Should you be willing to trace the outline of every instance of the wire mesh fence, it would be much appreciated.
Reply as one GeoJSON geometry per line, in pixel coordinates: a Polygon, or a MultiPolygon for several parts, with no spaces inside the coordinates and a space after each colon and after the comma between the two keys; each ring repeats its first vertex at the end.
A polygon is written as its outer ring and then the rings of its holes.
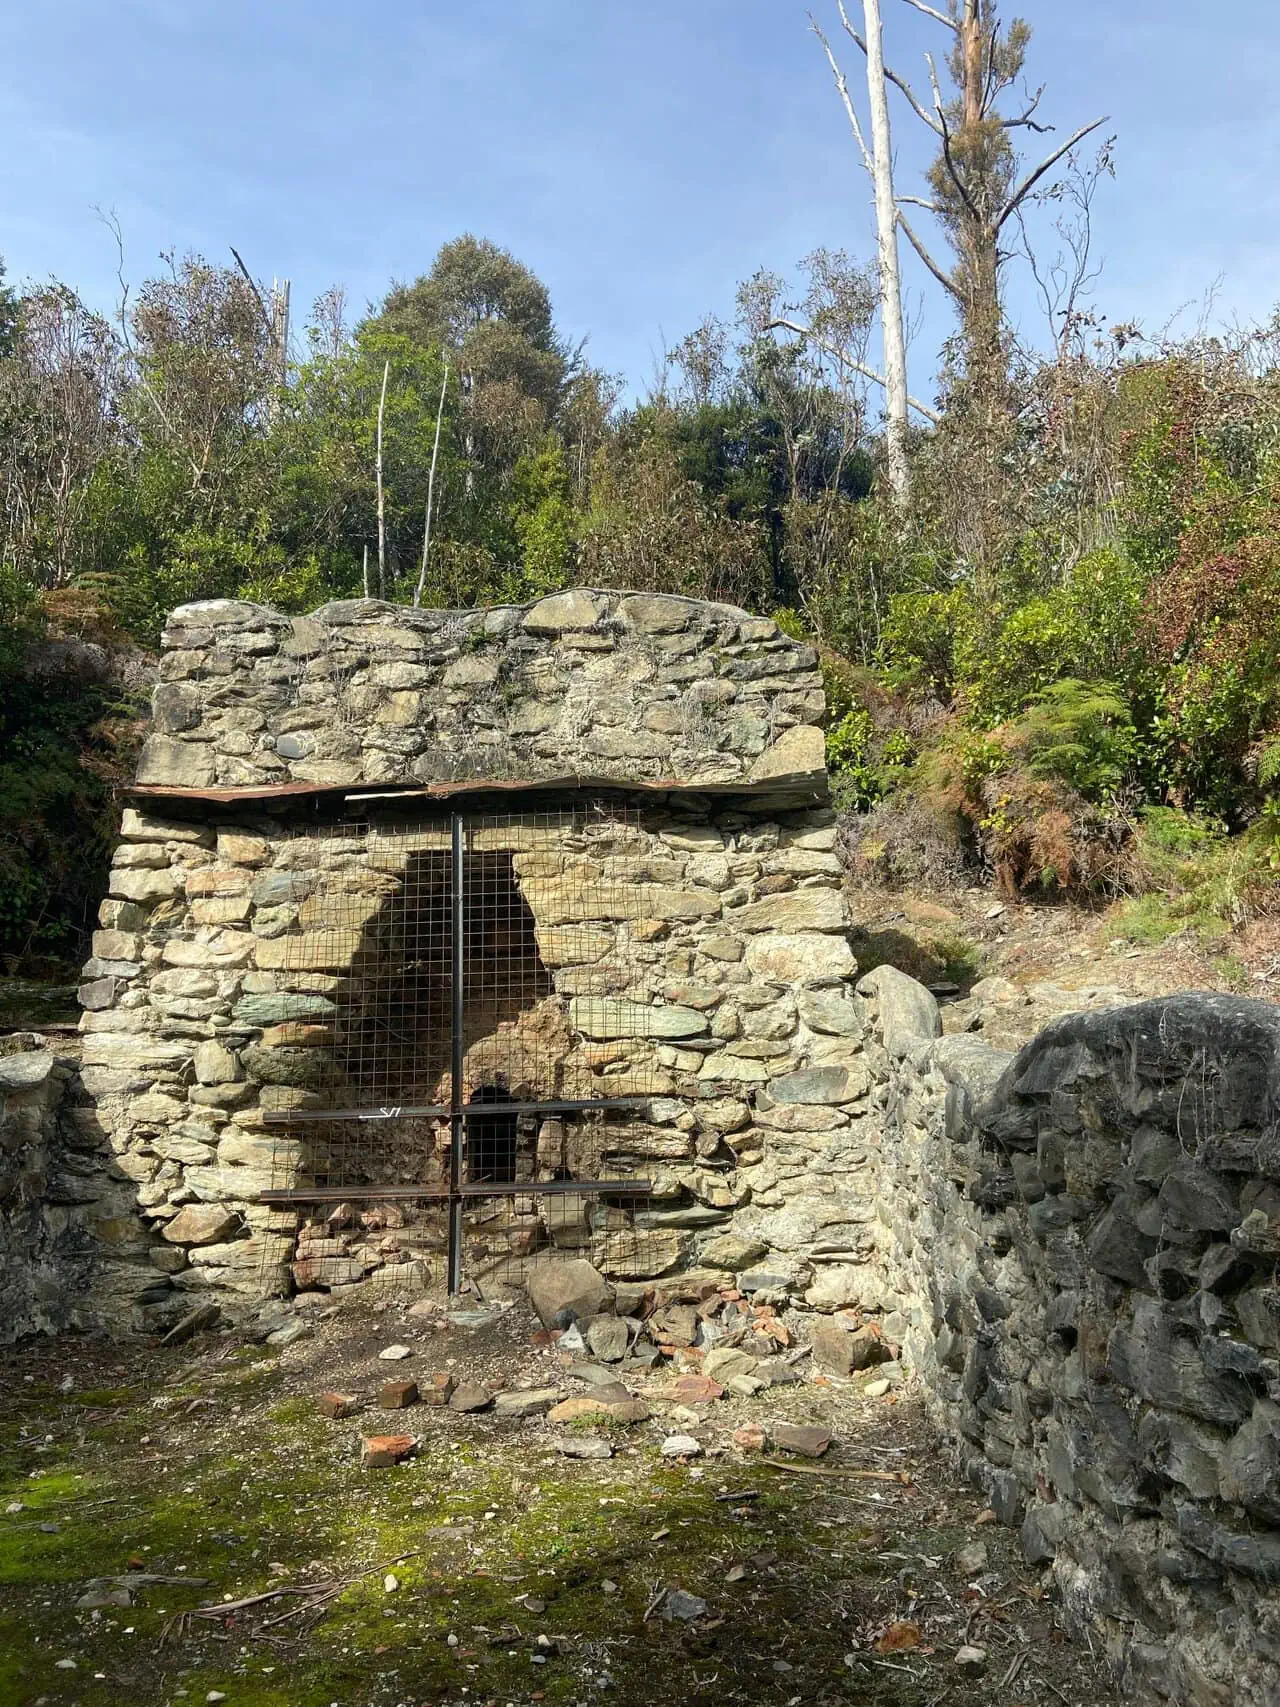
{"type": "Polygon", "coordinates": [[[464,1263],[510,1279],[532,1262],[589,1251],[615,1266],[643,1267],[646,1259],[634,1215],[649,1186],[632,1168],[600,1177],[609,1123],[636,1119],[661,1085],[655,1040],[635,1033],[633,991],[643,952],[646,888],[635,880],[649,842],[633,808],[597,802],[553,811],[338,825],[300,831],[287,850],[281,929],[266,956],[278,990],[298,997],[300,1017],[274,1029],[267,1069],[278,1079],[266,1118],[274,1139],[268,1203],[300,1212],[295,1284],[343,1285],[372,1274],[428,1285],[442,1257],[450,1291],[461,1285],[464,1263]]]}

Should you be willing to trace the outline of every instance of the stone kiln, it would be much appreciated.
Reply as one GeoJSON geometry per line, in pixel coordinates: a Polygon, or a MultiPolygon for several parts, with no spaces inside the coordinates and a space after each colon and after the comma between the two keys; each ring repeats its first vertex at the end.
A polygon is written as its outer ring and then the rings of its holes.
{"type": "MultiPolygon", "coordinates": [[[[262,1292],[291,1286],[359,1298],[372,1275],[410,1288],[444,1284],[442,1213],[469,1209],[459,1183],[481,1186],[465,1260],[482,1271],[493,1243],[525,1260],[583,1253],[607,1273],[624,1314],[647,1287],[694,1301],[731,1276],[745,1293],[827,1317],[807,1326],[816,1359],[851,1368],[859,1333],[900,1349],[952,1451],[1033,1560],[1052,1568],[1069,1624],[1098,1636],[1133,1698],[1192,1707],[1271,1707],[1280,1695],[1280,1028],[1274,1005],[1197,995],[1061,1019],[1011,1058],[955,1027],[984,1021],[953,1009],[947,1030],[931,993],[888,965],[855,978],[825,793],[819,682],[812,653],[744,612],[686,601],[579,591],[507,611],[429,614],[358,601],[294,620],[244,603],[187,606],[170,622],[149,741],[85,978],[83,1060],[58,1060],[32,1036],[0,1049],[0,1326],[10,1335],[65,1326],[160,1327],[204,1300],[251,1309],[262,1292]],[[455,1135],[465,1107],[469,1143],[457,1181],[455,1135]]],[[[611,1288],[589,1268],[581,1312],[599,1310],[611,1288]]],[[[537,1275],[543,1314],[564,1267],[537,1275]]]]}
{"type": "Polygon", "coordinates": [[[742,1270],[774,1242],[734,1232],[733,1215],[751,1200],[778,1204],[779,1171],[846,1126],[867,1094],[859,1006],[843,987],[853,973],[823,761],[823,697],[813,652],[743,611],[688,600],[576,590],[522,608],[426,613],[368,601],[331,605],[303,619],[231,601],[185,606],[170,618],[148,740],[85,980],[83,1083],[155,1240],[140,1308],[163,1319],[201,1296],[360,1286],[369,1276],[415,1288],[459,1283],[503,1263],[589,1254],[611,1280],[648,1280],[711,1264],[720,1274],[742,1270]]]}

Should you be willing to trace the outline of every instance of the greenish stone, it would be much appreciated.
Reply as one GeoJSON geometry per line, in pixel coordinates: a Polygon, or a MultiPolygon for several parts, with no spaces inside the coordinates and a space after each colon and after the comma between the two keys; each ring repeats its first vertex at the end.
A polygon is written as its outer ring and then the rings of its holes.
{"type": "Polygon", "coordinates": [[[263,1027],[289,1020],[310,1017],[328,1017],[336,1012],[336,1005],[326,997],[316,994],[273,993],[242,997],[234,1009],[234,1017],[244,1024],[263,1027]]]}

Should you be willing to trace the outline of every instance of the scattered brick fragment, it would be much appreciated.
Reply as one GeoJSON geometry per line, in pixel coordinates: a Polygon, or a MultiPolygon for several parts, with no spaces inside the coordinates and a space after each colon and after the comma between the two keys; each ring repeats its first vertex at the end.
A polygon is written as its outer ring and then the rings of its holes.
{"type": "Polygon", "coordinates": [[[416,1381],[411,1379],[387,1382],[382,1386],[379,1393],[379,1406],[384,1409],[398,1409],[408,1407],[418,1403],[419,1391],[416,1381]]]}
{"type": "Polygon", "coordinates": [[[446,1372],[438,1372],[433,1374],[421,1385],[419,1394],[421,1402],[431,1407],[442,1407],[448,1404],[457,1384],[454,1376],[446,1372]]]}
{"type": "Polygon", "coordinates": [[[361,1460],[362,1466],[368,1468],[389,1467],[402,1461],[412,1453],[416,1445],[416,1437],[406,1434],[369,1436],[362,1441],[361,1460]]]}
{"type": "Polygon", "coordinates": [[[320,1395],[317,1404],[322,1415],[331,1419],[341,1419],[357,1414],[361,1407],[361,1401],[357,1395],[335,1392],[327,1392],[320,1395]]]}
{"type": "Polygon", "coordinates": [[[769,1432],[774,1446],[809,1458],[820,1458],[828,1449],[832,1441],[831,1431],[814,1426],[785,1423],[772,1423],[769,1432]]]}

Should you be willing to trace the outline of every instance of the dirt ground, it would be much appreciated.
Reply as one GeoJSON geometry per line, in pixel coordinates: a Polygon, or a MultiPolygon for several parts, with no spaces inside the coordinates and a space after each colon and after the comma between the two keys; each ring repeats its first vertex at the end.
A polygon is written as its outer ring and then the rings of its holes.
{"type": "Polygon", "coordinates": [[[977,979],[1000,974],[1028,987],[1044,980],[1070,988],[1113,986],[1128,997],[1149,998],[1190,990],[1217,990],[1280,1001],[1280,918],[1260,917],[1214,943],[1202,943],[1188,930],[1157,945],[1137,943],[1124,936],[1117,908],[1086,908],[1068,904],[1003,903],[989,887],[906,893],[853,885],[846,891],[855,925],[852,941],[861,972],[886,959],[930,984],[954,982],[964,988],[977,979]]]}
{"type": "Polygon", "coordinates": [[[803,1383],[684,1409],[669,1399],[673,1370],[621,1369],[623,1381],[651,1407],[649,1420],[623,1427],[376,1406],[383,1381],[443,1372],[513,1388],[589,1391],[522,1304],[462,1326],[387,1305],[336,1312],[283,1351],[249,1345],[234,1333],[205,1334],[173,1349],[66,1339],[11,1347],[0,1361],[0,1703],[228,1703],[235,1707],[523,1706],[527,1703],[859,1703],[867,1707],[1104,1706],[1114,1700],[1089,1644],[1066,1640],[1042,1578],[1022,1563],[1014,1534],[992,1523],[935,1445],[917,1400],[902,1386],[873,1399],[801,1362],[803,1383]],[[735,1444],[733,1431],[783,1421],[821,1423],[835,1438],[819,1461],[735,1444]],[[360,1436],[402,1430],[418,1437],[416,1455],[394,1468],[361,1468],[360,1436]],[[333,1422],[320,1413],[316,1396],[332,1388],[362,1396],[361,1414],[333,1422]],[[697,1440],[700,1455],[665,1459],[661,1444],[675,1431],[697,1440]],[[971,1677],[955,1660],[963,1645],[985,1650],[971,1677]],[[411,1354],[393,1363],[378,1354],[398,1342],[411,1354]],[[564,1445],[610,1457],[567,1457],[564,1445]]]}

